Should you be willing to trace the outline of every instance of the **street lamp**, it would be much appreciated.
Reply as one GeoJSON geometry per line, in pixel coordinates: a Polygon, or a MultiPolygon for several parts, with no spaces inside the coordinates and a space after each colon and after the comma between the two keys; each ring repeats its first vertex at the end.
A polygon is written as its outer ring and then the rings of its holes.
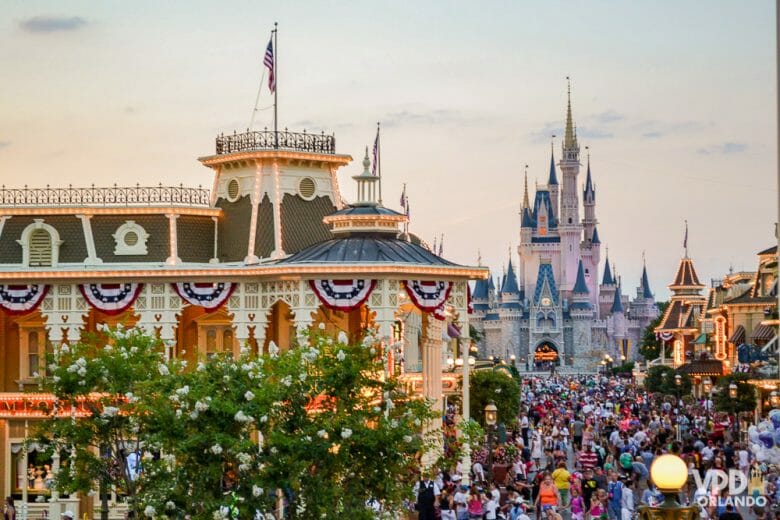
{"type": "Polygon", "coordinates": [[[737,395],[737,386],[735,383],[731,383],[728,388],[729,390],[729,397],[732,399],[736,399],[737,395]]]}
{"type": "Polygon", "coordinates": [[[476,362],[476,358],[472,357],[474,356],[469,356],[468,361],[468,365],[473,368],[475,366],[476,362]]]}
{"type": "Polygon", "coordinates": [[[455,360],[450,356],[449,356],[446,361],[448,371],[452,371],[454,368],[455,364],[455,360]]]}
{"type": "Polygon", "coordinates": [[[708,395],[711,391],[712,387],[712,383],[711,378],[707,377],[702,381],[703,389],[704,393],[708,395]]]}
{"type": "Polygon", "coordinates": [[[686,464],[679,456],[671,454],[665,454],[656,458],[652,464],[650,470],[651,479],[658,489],[665,497],[665,502],[660,506],[663,508],[678,508],[677,496],[683,485],[687,482],[688,474],[688,469],[686,464]]]}
{"type": "Polygon", "coordinates": [[[516,357],[513,353],[511,356],[510,354],[510,360],[513,366],[516,362],[516,357]]]}
{"type": "Polygon", "coordinates": [[[485,415],[485,422],[487,426],[492,426],[496,425],[497,421],[497,408],[494,402],[490,401],[485,407],[484,411],[485,415]]]}

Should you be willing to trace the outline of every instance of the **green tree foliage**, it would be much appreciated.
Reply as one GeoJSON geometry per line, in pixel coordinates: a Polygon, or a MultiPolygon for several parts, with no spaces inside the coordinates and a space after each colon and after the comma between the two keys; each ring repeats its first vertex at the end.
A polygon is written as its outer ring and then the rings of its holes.
{"type": "Polygon", "coordinates": [[[128,348],[80,346],[102,362],[73,360],[60,354],[52,389],[66,398],[74,387],[82,395],[99,388],[106,393],[105,401],[97,403],[92,417],[66,421],[51,419],[50,424],[69,423],[67,429],[54,431],[58,442],[64,446],[78,446],[72,458],[74,479],[58,481],[56,485],[79,484],[84,491],[100,475],[100,457],[88,457],[89,446],[98,447],[114,436],[99,427],[105,420],[121,422],[124,438],[133,440],[143,459],[142,471],[132,483],[137,494],[131,506],[142,516],[174,518],[187,514],[196,519],[253,518],[256,512],[272,512],[278,489],[291,501],[286,518],[374,518],[365,504],[370,497],[381,501],[387,511],[397,511],[413,484],[419,456],[442,432],[421,433],[425,424],[436,416],[427,402],[405,395],[397,380],[384,378],[380,344],[370,337],[358,344],[350,344],[342,332],[337,340],[318,333],[300,337],[298,346],[282,353],[273,343],[266,355],[257,357],[244,350],[237,359],[230,356],[213,357],[187,369],[180,361],[162,362],[157,342],[137,332],[124,333],[116,340],[129,341],[128,348]],[[133,386],[128,393],[102,369],[112,363],[121,364],[131,373],[123,378],[143,384],[143,391],[133,386]],[[78,379],[81,365],[87,365],[85,382],[78,379]],[[110,406],[120,403],[118,413],[106,413],[110,406]]]}
{"type": "Polygon", "coordinates": [[[645,389],[650,392],[676,396],[683,396],[689,394],[692,388],[692,381],[690,377],[687,373],[679,373],[681,379],[678,387],[675,377],[679,372],[668,366],[653,366],[648,371],[644,383],[645,389]]]}
{"type": "Polygon", "coordinates": [[[612,375],[625,374],[631,374],[635,367],[635,361],[627,361],[623,363],[613,367],[611,370],[612,375]]]}
{"type": "MultiPolygon", "coordinates": [[[[659,326],[662,318],[670,302],[657,302],[656,305],[659,311],[659,317],[652,321],[645,329],[642,337],[642,341],[638,352],[643,356],[646,361],[650,361],[656,359],[660,356],[660,350],[663,344],[661,340],[657,338],[654,329],[659,326]]],[[[671,356],[670,345],[667,345],[667,356],[671,356]]]]}
{"type": "Polygon", "coordinates": [[[756,408],[756,391],[752,384],[748,384],[749,375],[744,373],[732,373],[732,374],[720,377],[717,383],[717,393],[715,393],[714,403],[716,410],[723,412],[735,413],[751,411],[756,408]],[[737,395],[735,399],[731,397],[729,391],[729,387],[732,383],[737,385],[737,395]]]}
{"type": "Polygon", "coordinates": [[[520,399],[520,386],[516,380],[505,371],[477,370],[470,377],[470,407],[471,415],[479,424],[484,425],[484,408],[491,400],[495,403],[498,410],[498,423],[510,424],[514,421],[519,411],[520,399]]]}

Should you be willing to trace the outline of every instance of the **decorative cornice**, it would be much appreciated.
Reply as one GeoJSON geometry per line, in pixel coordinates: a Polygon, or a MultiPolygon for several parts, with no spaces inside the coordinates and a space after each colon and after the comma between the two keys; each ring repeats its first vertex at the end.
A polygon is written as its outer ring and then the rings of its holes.
{"type": "Polygon", "coordinates": [[[198,160],[205,166],[213,168],[220,165],[241,161],[272,160],[279,160],[287,162],[298,161],[312,161],[324,164],[333,164],[341,166],[349,164],[353,159],[350,155],[326,154],[280,150],[255,150],[257,151],[238,152],[234,153],[199,157],[198,160]]]}
{"type": "Polygon", "coordinates": [[[0,215],[4,216],[49,215],[83,215],[87,216],[102,215],[167,215],[167,214],[221,217],[223,213],[222,208],[206,208],[166,206],[156,206],[140,207],[136,206],[120,207],[72,207],[68,206],[58,207],[16,207],[0,209],[0,215]]]}

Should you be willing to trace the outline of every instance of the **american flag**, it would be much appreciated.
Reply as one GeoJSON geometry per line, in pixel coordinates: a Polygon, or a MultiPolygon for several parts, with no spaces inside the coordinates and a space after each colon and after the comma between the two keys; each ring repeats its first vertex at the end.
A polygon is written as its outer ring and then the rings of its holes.
{"type": "Polygon", "coordinates": [[[373,148],[373,158],[372,175],[376,176],[378,167],[379,155],[379,148],[380,138],[379,127],[377,127],[377,132],[373,148]]]}
{"type": "Polygon", "coordinates": [[[400,205],[402,208],[406,208],[407,203],[406,188],[406,183],[404,183],[403,188],[403,189],[400,200],[400,205]]]}
{"type": "Polygon", "coordinates": [[[271,37],[267,46],[263,62],[269,71],[269,81],[268,85],[271,93],[275,93],[276,86],[275,71],[275,63],[273,45],[273,37],[271,37]]]}

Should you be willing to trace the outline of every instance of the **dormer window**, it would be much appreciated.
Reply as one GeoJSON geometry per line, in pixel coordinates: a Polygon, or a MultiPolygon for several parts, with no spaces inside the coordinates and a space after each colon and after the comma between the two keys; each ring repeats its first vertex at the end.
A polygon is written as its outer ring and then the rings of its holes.
{"type": "Polygon", "coordinates": [[[43,219],[35,219],[33,224],[28,225],[22,233],[20,240],[16,242],[22,246],[23,252],[23,265],[30,267],[57,267],[59,248],[62,242],[56,229],[49,225],[44,223],[43,219]]]}
{"type": "Polygon", "coordinates": [[[149,236],[143,227],[132,221],[127,221],[117,229],[113,236],[115,240],[115,246],[114,255],[147,255],[147,249],[146,243],[149,236]]]}

